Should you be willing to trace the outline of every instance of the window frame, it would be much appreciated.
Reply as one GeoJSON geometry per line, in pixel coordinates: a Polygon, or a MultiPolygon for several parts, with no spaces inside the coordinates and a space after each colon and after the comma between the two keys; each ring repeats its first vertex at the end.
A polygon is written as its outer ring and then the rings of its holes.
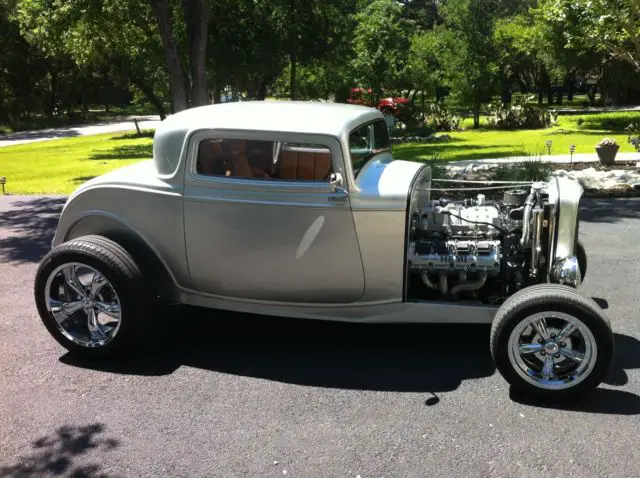
{"type": "Polygon", "coordinates": [[[331,155],[333,172],[345,176],[345,165],[341,146],[337,137],[328,135],[305,133],[266,131],[217,129],[203,129],[194,131],[189,135],[187,151],[187,165],[185,173],[185,185],[204,186],[215,188],[254,189],[293,191],[303,190],[329,192],[331,180],[305,180],[277,178],[273,179],[256,177],[249,178],[243,177],[216,175],[209,175],[198,173],[197,168],[198,153],[201,142],[219,139],[258,140],[288,143],[296,143],[322,146],[328,149],[331,155]]]}

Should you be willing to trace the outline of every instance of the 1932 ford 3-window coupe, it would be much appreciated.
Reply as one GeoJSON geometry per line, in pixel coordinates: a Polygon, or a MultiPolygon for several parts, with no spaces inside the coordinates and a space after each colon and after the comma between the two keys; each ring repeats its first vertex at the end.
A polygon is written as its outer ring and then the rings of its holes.
{"type": "Polygon", "coordinates": [[[383,115],[375,109],[355,105],[293,102],[244,102],[205,106],[180,112],[162,122],[154,134],[153,159],[120,169],[86,182],[66,201],[50,252],[42,259],[35,282],[35,297],[40,315],[49,332],[69,351],[95,357],[107,357],[134,349],[152,302],[162,301],[278,316],[365,322],[492,323],[489,346],[498,370],[513,387],[534,394],[564,396],[596,388],[606,376],[614,352],[611,326],[596,302],[577,291],[586,272],[586,254],[578,238],[578,208],[583,189],[574,181],[555,177],[548,182],[459,189],[446,182],[435,188],[428,163],[397,160],[392,156],[389,134],[383,115]]]}

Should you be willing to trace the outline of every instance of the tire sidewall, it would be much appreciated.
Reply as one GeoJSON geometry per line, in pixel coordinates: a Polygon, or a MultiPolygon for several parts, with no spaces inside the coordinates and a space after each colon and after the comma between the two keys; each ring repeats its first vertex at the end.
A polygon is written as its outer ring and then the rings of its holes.
{"type": "Polygon", "coordinates": [[[137,288],[135,283],[130,278],[89,254],[79,251],[66,250],[56,254],[53,250],[51,256],[43,261],[36,275],[35,288],[35,299],[40,318],[51,335],[64,347],[69,350],[87,357],[96,357],[118,355],[124,352],[136,330],[136,321],[129,319],[139,313],[139,307],[134,295],[137,288]],[[113,287],[119,297],[121,310],[120,327],[117,333],[110,342],[100,347],[91,348],[80,345],[68,339],[59,329],[53,316],[48,310],[45,297],[46,282],[55,269],[65,264],[74,262],[82,263],[95,269],[103,275],[113,287]]]}
{"type": "Polygon", "coordinates": [[[614,351],[611,331],[607,324],[599,318],[590,310],[576,303],[559,303],[551,302],[546,304],[537,302],[512,311],[505,318],[504,325],[497,337],[492,351],[497,369],[513,387],[529,394],[557,397],[576,394],[595,387],[604,379],[608,371],[614,351]],[[540,388],[526,381],[514,367],[509,357],[509,338],[518,324],[527,317],[544,311],[552,311],[563,312],[572,316],[577,320],[583,323],[592,333],[595,340],[597,355],[595,366],[589,375],[574,387],[558,390],[552,390],[540,388]]]}

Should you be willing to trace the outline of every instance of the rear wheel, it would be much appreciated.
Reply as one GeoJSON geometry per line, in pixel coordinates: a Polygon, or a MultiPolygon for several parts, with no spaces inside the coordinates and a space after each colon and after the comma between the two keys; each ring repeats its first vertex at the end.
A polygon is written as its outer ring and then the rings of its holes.
{"type": "Polygon", "coordinates": [[[613,336],[609,322],[596,302],[567,286],[543,284],[523,289],[508,299],[497,312],[492,327],[490,345],[492,354],[498,370],[514,389],[530,394],[545,397],[563,397],[587,392],[597,387],[604,379],[611,365],[614,349],[613,336]]]}
{"type": "Polygon", "coordinates": [[[119,244],[100,236],[85,236],[70,241],[53,249],[44,257],[36,274],[34,291],[36,303],[40,317],[50,334],[64,347],[71,352],[91,358],[121,355],[129,351],[138,335],[144,320],[146,301],[140,270],[132,257],[119,244]]]}

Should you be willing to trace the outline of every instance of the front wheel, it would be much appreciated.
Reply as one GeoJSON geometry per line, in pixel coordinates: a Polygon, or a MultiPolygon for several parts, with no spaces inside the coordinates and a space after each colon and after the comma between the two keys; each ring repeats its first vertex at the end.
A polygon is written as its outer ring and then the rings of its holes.
{"type": "Polygon", "coordinates": [[[130,350],[142,324],[146,303],[140,270],[129,253],[118,244],[101,236],[84,236],[62,244],[52,250],[43,258],[36,274],[34,291],[36,304],[40,317],[50,334],[64,347],[71,352],[90,358],[101,358],[121,355],[130,350]]]}
{"type": "Polygon", "coordinates": [[[543,284],[523,289],[512,296],[501,306],[496,315],[492,326],[490,344],[491,352],[498,370],[514,389],[532,395],[557,398],[584,393],[594,389],[603,381],[610,367],[614,351],[613,335],[609,322],[596,302],[568,286],[543,284]]]}

